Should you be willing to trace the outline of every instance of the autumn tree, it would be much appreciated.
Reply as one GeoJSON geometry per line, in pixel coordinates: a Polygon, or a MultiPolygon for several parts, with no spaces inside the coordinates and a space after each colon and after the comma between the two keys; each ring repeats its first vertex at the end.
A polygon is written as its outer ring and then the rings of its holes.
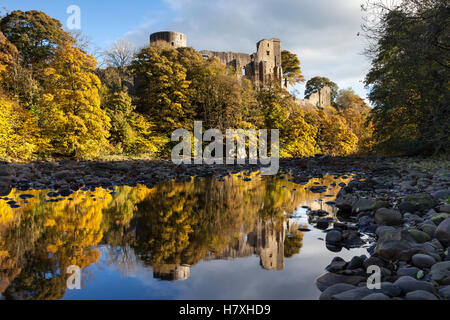
{"type": "Polygon", "coordinates": [[[304,82],[305,80],[300,67],[300,62],[296,54],[290,52],[284,49],[281,53],[282,65],[283,73],[283,77],[285,81],[285,86],[290,85],[294,85],[300,82],[304,82]]]}
{"type": "Polygon", "coordinates": [[[102,106],[111,120],[111,127],[109,140],[114,147],[117,154],[139,155],[144,153],[154,155],[158,152],[158,148],[167,141],[155,133],[155,125],[145,116],[135,112],[135,106],[133,106],[131,97],[125,91],[108,91],[103,98],[102,106]]]}
{"type": "Polygon", "coordinates": [[[131,68],[136,79],[135,92],[135,104],[138,112],[148,115],[156,124],[160,132],[168,136],[176,129],[186,127],[186,125],[193,116],[193,109],[189,104],[188,90],[190,83],[186,78],[186,69],[178,60],[179,54],[177,50],[160,47],[148,47],[143,49],[136,55],[136,59],[132,63],[131,68]]]}
{"type": "Polygon", "coordinates": [[[80,157],[95,157],[108,146],[107,136],[109,136],[110,120],[105,111],[100,108],[100,99],[99,92],[100,82],[98,78],[93,72],[97,64],[94,58],[75,48],[69,43],[65,43],[58,48],[52,61],[45,70],[46,80],[43,94],[39,102],[38,114],[40,118],[40,123],[46,136],[50,139],[54,152],[60,155],[80,157]]]}

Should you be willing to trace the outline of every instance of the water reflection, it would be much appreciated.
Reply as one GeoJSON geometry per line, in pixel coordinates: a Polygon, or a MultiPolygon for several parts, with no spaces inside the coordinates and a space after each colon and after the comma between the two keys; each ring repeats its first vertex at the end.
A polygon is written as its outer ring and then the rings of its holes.
{"type": "MultiPolygon", "coordinates": [[[[305,214],[302,221],[300,206],[306,206],[315,209],[333,210],[323,201],[329,201],[339,188],[327,188],[322,194],[312,193],[306,189],[318,184],[327,186],[344,181],[330,176],[311,180],[305,185],[296,184],[286,178],[260,176],[256,173],[232,175],[223,179],[205,178],[182,182],[169,181],[150,189],[143,186],[79,191],[62,200],[49,194],[50,190],[36,190],[24,192],[16,190],[0,201],[0,293],[3,299],[62,299],[66,294],[66,268],[71,265],[79,265],[83,270],[83,288],[98,282],[98,277],[89,266],[113,267],[120,269],[123,276],[136,274],[139,268],[151,268],[153,277],[162,280],[187,280],[196,271],[191,269],[202,261],[203,263],[257,256],[261,267],[266,270],[284,270],[285,260],[300,253],[303,244],[304,232],[297,230],[312,222],[305,214]],[[21,207],[13,208],[7,203],[13,199],[21,207]]],[[[136,293],[131,292],[127,298],[133,298],[136,293]]]]}

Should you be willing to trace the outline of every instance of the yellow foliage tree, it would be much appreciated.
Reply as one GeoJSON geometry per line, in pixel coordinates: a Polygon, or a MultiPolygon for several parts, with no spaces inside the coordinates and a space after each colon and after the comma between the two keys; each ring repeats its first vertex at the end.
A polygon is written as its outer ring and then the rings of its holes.
{"type": "Polygon", "coordinates": [[[110,125],[110,120],[105,111],[100,108],[100,98],[99,94],[100,80],[94,73],[97,63],[95,58],[74,47],[68,42],[59,47],[53,60],[45,70],[46,80],[44,84],[44,91],[39,103],[39,110],[40,124],[44,130],[44,134],[49,137],[54,152],[59,155],[89,158],[95,157],[108,146],[108,140],[110,125]]]}

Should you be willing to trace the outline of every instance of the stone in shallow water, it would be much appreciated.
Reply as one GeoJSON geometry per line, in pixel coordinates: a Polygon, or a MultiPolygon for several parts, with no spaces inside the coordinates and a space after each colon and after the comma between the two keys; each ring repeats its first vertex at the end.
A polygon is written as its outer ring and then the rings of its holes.
{"type": "Polygon", "coordinates": [[[34,195],[28,194],[23,194],[19,196],[19,198],[24,199],[29,199],[34,197],[34,195]]]}
{"type": "Polygon", "coordinates": [[[326,242],[329,243],[333,244],[337,243],[342,240],[342,234],[340,231],[336,230],[332,230],[328,232],[326,236],[326,242]]]}

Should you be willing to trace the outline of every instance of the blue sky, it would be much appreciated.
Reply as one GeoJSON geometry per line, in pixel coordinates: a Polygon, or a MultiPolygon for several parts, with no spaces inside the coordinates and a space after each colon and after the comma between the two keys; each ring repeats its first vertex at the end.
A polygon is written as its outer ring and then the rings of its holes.
{"type": "MultiPolygon", "coordinates": [[[[360,5],[364,0],[152,0],[132,0],[126,1],[108,0],[0,0],[0,8],[4,7],[8,10],[40,10],[59,20],[65,25],[69,14],[65,13],[69,5],[78,5],[81,10],[81,31],[90,37],[97,48],[104,49],[111,45],[116,39],[125,38],[140,46],[147,45],[150,33],[162,30],[172,30],[187,34],[188,44],[199,50],[206,49],[222,51],[234,51],[251,53],[256,50],[256,42],[262,39],[276,37],[281,39],[283,48],[292,51],[299,56],[303,72],[307,80],[315,76],[325,76],[336,82],[340,88],[352,87],[361,97],[366,98],[366,91],[362,82],[369,68],[369,61],[362,54],[365,44],[362,38],[357,36],[362,20],[360,5]]],[[[304,84],[297,87],[299,96],[303,96],[304,84]]]]}

